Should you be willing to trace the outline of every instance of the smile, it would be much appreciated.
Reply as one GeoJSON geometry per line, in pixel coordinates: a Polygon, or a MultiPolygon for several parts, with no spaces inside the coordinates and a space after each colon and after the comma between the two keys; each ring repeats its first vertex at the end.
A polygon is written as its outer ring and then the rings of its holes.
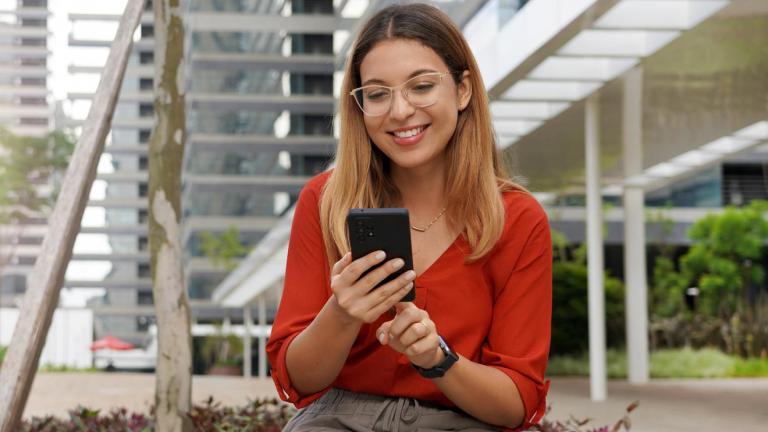
{"type": "Polygon", "coordinates": [[[392,133],[397,137],[402,138],[407,138],[415,136],[422,132],[427,127],[425,126],[421,126],[419,127],[402,131],[396,131],[392,133]]]}

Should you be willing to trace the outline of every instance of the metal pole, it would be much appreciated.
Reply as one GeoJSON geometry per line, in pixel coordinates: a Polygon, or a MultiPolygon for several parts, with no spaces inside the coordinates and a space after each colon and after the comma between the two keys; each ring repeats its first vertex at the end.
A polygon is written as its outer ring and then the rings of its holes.
{"type": "MultiPolygon", "coordinates": [[[[266,378],[267,376],[266,342],[266,337],[262,335],[259,335],[259,378],[266,378]]],[[[266,325],[266,302],[263,295],[258,298],[258,323],[260,329],[264,329],[266,325]]]]}
{"type": "Polygon", "coordinates": [[[600,161],[599,122],[599,105],[597,95],[592,95],[587,99],[585,109],[586,200],[587,220],[588,288],[589,336],[590,380],[591,398],[595,401],[602,401],[606,399],[607,388],[606,383],[606,353],[604,291],[604,264],[602,226],[602,205],[600,161]]]}
{"type": "MultiPolygon", "coordinates": [[[[625,305],[628,380],[632,383],[645,383],[649,381],[648,316],[646,270],[644,191],[641,187],[625,187],[623,196],[624,214],[624,265],[626,289],[625,305]]],[[[625,177],[640,174],[643,168],[642,129],[642,87],[643,73],[641,68],[635,68],[626,74],[624,81],[623,114],[623,143],[624,173],[625,177]]]]}
{"type": "Polygon", "coordinates": [[[243,338],[244,356],[244,366],[243,371],[244,377],[249,378],[252,376],[252,360],[251,356],[252,348],[252,325],[253,321],[251,309],[251,304],[247,303],[243,308],[244,332],[243,338]]]}

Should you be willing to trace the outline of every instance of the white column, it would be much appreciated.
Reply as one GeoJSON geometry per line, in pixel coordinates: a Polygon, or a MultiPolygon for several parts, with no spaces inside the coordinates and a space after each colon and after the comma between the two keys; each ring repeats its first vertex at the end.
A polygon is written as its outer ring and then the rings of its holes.
{"type": "Polygon", "coordinates": [[[589,321],[589,349],[591,398],[595,401],[602,401],[606,399],[606,360],[604,286],[604,264],[602,226],[602,206],[599,134],[599,112],[598,95],[593,95],[587,99],[585,109],[586,200],[587,222],[588,303],[589,321]]]}
{"type": "MultiPolygon", "coordinates": [[[[625,308],[628,378],[630,383],[646,383],[649,379],[648,317],[646,268],[646,252],[644,198],[643,188],[625,186],[623,195],[624,217],[624,257],[625,289],[625,308]]],[[[627,177],[641,173],[643,169],[642,128],[642,86],[643,74],[642,69],[638,67],[627,73],[624,79],[623,118],[623,154],[624,176],[627,177]]]]}
{"type": "Polygon", "coordinates": [[[243,308],[244,332],[243,340],[244,360],[244,364],[243,371],[244,377],[248,378],[252,376],[252,364],[251,353],[252,339],[251,335],[253,318],[252,320],[251,304],[247,303],[243,308]]]}
{"type": "MultiPolygon", "coordinates": [[[[267,378],[266,337],[267,336],[260,335],[258,340],[259,344],[259,366],[258,374],[259,378],[267,378]]],[[[263,295],[258,298],[258,323],[260,329],[264,329],[266,325],[266,302],[263,295]]]]}

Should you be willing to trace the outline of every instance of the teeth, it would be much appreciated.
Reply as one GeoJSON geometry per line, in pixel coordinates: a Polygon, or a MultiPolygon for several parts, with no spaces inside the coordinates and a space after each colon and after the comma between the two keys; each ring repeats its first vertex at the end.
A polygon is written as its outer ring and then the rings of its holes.
{"type": "Polygon", "coordinates": [[[395,136],[399,137],[400,138],[406,138],[414,136],[420,133],[424,130],[424,127],[420,127],[418,128],[417,128],[405,131],[400,131],[394,132],[395,136]]]}

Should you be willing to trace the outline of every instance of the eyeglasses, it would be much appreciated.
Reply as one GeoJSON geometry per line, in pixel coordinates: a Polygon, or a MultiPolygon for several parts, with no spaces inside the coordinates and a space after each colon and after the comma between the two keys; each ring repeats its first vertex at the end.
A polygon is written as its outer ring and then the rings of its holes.
{"type": "Polygon", "coordinates": [[[439,98],[438,86],[442,81],[443,77],[451,74],[448,72],[434,72],[420,75],[412,78],[397,86],[392,87],[380,85],[370,85],[357,88],[350,92],[359,107],[364,114],[372,117],[384,115],[389,112],[392,103],[394,91],[400,89],[405,100],[415,107],[424,108],[435,104],[439,98]]]}

